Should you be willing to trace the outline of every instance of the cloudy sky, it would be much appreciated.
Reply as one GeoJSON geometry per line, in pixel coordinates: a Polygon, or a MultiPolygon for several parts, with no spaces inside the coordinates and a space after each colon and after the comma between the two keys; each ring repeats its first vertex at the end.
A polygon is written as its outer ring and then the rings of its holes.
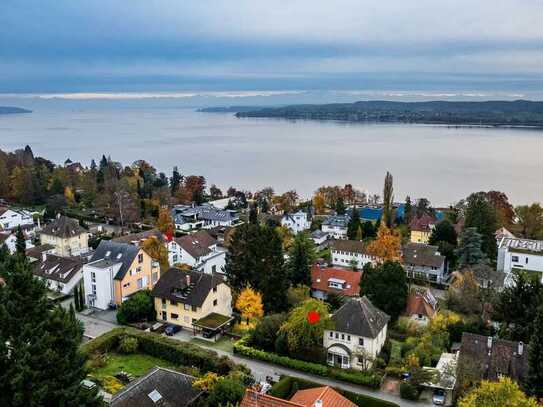
{"type": "Polygon", "coordinates": [[[516,90],[541,88],[543,84],[543,0],[278,0],[270,1],[248,0],[0,0],[0,93],[49,92],[216,90],[383,89],[495,89],[516,90]]]}

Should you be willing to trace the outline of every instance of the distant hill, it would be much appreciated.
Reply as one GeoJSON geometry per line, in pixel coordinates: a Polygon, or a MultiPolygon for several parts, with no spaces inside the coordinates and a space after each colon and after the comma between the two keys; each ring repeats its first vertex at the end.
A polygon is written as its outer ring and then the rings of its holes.
{"type": "Polygon", "coordinates": [[[6,106],[0,106],[0,114],[10,114],[27,113],[31,113],[31,111],[22,108],[6,106]]]}
{"type": "Polygon", "coordinates": [[[226,107],[214,107],[202,108],[197,110],[198,112],[217,113],[232,113],[249,112],[257,110],[262,108],[263,107],[251,106],[230,106],[226,107]]]}
{"type": "Polygon", "coordinates": [[[361,101],[353,103],[343,103],[316,105],[294,105],[276,108],[264,108],[235,113],[237,117],[258,117],[313,120],[333,120],[353,122],[411,123],[463,125],[514,126],[526,126],[543,127],[543,102],[519,100],[513,101],[456,102],[442,101],[416,102],[368,101],[361,101]]]}

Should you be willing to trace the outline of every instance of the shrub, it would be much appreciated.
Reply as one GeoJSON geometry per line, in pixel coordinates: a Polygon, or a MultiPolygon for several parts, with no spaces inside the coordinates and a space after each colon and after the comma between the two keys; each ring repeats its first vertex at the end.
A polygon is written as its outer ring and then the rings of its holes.
{"type": "Polygon", "coordinates": [[[374,388],[379,388],[381,381],[381,376],[373,372],[361,372],[353,370],[344,370],[332,368],[328,366],[316,363],[308,362],[279,355],[267,352],[246,346],[243,339],[234,344],[234,352],[255,359],[261,360],[308,373],[336,379],[374,388]]]}
{"type": "Polygon", "coordinates": [[[107,362],[107,357],[105,354],[97,353],[96,354],[92,354],[88,359],[88,365],[90,369],[97,369],[106,366],[107,362]]]}
{"type": "Polygon", "coordinates": [[[402,345],[400,342],[393,340],[390,341],[391,345],[390,356],[389,365],[394,366],[399,366],[402,362],[402,345]]]}
{"type": "Polygon", "coordinates": [[[385,368],[385,373],[389,376],[393,377],[400,378],[402,374],[406,372],[406,369],[401,367],[391,366],[389,366],[385,368]]]}
{"type": "Polygon", "coordinates": [[[115,394],[123,388],[124,386],[122,382],[116,378],[112,376],[105,376],[101,381],[100,385],[106,392],[111,394],[115,394]]]}
{"type": "Polygon", "coordinates": [[[137,351],[138,347],[138,341],[136,338],[128,336],[124,336],[120,341],[118,349],[120,353],[129,354],[135,353],[137,351]]]}
{"type": "Polygon", "coordinates": [[[275,351],[275,345],[280,327],[281,327],[286,320],[286,314],[274,314],[263,318],[259,321],[251,335],[249,342],[250,346],[270,352],[275,351]]]}
{"type": "Polygon", "coordinates": [[[154,321],[156,318],[156,314],[154,306],[154,301],[150,294],[150,290],[144,290],[136,293],[120,305],[117,314],[117,320],[119,324],[124,324],[145,321],[154,321]]]}
{"type": "Polygon", "coordinates": [[[243,383],[231,377],[225,377],[217,382],[209,393],[208,402],[210,406],[215,406],[238,405],[245,393],[245,387],[243,383]]]}
{"type": "Polygon", "coordinates": [[[419,392],[416,386],[413,385],[407,382],[402,382],[400,385],[400,397],[409,400],[418,400],[419,396],[419,392]]]}

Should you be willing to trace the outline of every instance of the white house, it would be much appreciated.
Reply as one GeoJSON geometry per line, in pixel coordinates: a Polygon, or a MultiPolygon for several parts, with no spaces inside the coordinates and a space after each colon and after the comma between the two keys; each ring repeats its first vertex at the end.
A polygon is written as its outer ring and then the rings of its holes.
{"type": "Polygon", "coordinates": [[[239,222],[239,214],[234,210],[225,210],[216,208],[208,204],[198,206],[182,205],[176,205],[172,210],[172,217],[174,221],[176,229],[187,232],[192,230],[204,228],[204,229],[208,229],[220,226],[232,226],[239,222]]]}
{"type": "Polygon", "coordinates": [[[331,247],[331,257],[333,266],[350,267],[356,266],[357,269],[361,269],[368,263],[375,263],[377,259],[376,257],[368,254],[365,249],[363,241],[347,240],[337,240],[332,242],[331,247]]]}
{"type": "Polygon", "coordinates": [[[290,214],[284,214],[281,220],[281,225],[288,228],[293,234],[296,234],[304,231],[310,229],[311,223],[306,212],[300,211],[290,214]]]}
{"type": "Polygon", "coordinates": [[[31,262],[34,275],[44,281],[49,289],[67,295],[71,294],[75,286],[81,282],[83,275],[83,262],[78,258],[61,257],[43,252],[42,257],[31,262]]]}
{"type": "MultiPolygon", "coordinates": [[[[14,254],[16,251],[16,246],[17,238],[15,232],[9,233],[0,233],[0,247],[5,245],[10,253],[10,254],[14,254]]],[[[25,244],[27,250],[34,247],[31,237],[25,233],[25,244]]]]}
{"type": "Polygon", "coordinates": [[[319,229],[317,229],[311,233],[311,238],[313,241],[317,249],[320,250],[324,249],[328,245],[329,241],[329,237],[328,233],[326,233],[319,229]]]}
{"type": "Polygon", "coordinates": [[[26,226],[34,224],[33,216],[31,212],[24,210],[20,210],[5,208],[0,208],[0,229],[9,230],[16,228],[20,226],[26,226]]]}
{"type": "Polygon", "coordinates": [[[351,298],[333,314],[332,319],[335,325],[334,330],[324,330],[323,344],[327,352],[327,361],[329,365],[347,369],[351,368],[361,370],[364,366],[369,367],[374,359],[380,352],[385,342],[387,333],[387,327],[390,317],[385,313],[374,306],[364,295],[360,298],[351,298]]]}
{"type": "MultiPolygon", "coordinates": [[[[173,255],[171,264],[186,264],[193,267],[196,270],[206,273],[223,273],[225,264],[226,252],[218,246],[217,241],[206,231],[202,230],[193,234],[174,239],[179,251],[173,255]]],[[[171,247],[175,246],[172,243],[171,247]]]]}
{"type": "Polygon", "coordinates": [[[498,249],[497,270],[505,273],[505,279],[504,284],[506,287],[514,284],[513,271],[523,271],[531,274],[536,273],[543,282],[543,241],[507,237],[503,237],[499,245],[498,249]]]}
{"type": "Polygon", "coordinates": [[[322,231],[328,234],[331,238],[338,239],[347,239],[347,233],[348,225],[350,218],[346,215],[331,215],[324,220],[321,227],[322,231]]]}
{"type": "Polygon", "coordinates": [[[446,258],[440,254],[438,247],[422,243],[408,243],[402,247],[402,264],[409,278],[421,279],[433,282],[442,283],[448,276],[446,266],[446,258]]]}

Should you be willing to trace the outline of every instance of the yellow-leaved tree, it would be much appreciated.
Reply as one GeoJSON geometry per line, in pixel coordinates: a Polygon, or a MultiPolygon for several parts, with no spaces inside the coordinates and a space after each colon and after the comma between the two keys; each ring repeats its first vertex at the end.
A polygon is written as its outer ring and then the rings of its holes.
{"type": "Polygon", "coordinates": [[[391,230],[383,222],[380,226],[375,240],[368,245],[367,250],[369,254],[378,258],[378,261],[400,261],[401,236],[395,230],[391,230]]]}
{"type": "Polygon", "coordinates": [[[537,407],[538,403],[534,398],[530,398],[522,391],[517,383],[513,382],[509,377],[500,378],[498,382],[482,381],[479,386],[474,389],[459,401],[458,407],[500,407],[504,406],[513,407],[537,407]]]}
{"type": "Polygon", "coordinates": [[[162,232],[163,234],[168,235],[169,233],[173,233],[174,227],[174,223],[170,213],[168,209],[166,208],[161,208],[159,212],[159,214],[156,225],[158,230],[162,232]]]}
{"type": "Polygon", "coordinates": [[[64,195],[68,205],[72,206],[76,204],[75,195],[73,190],[70,186],[66,186],[64,191],[64,195]]]}
{"type": "Polygon", "coordinates": [[[243,328],[248,328],[254,325],[255,320],[262,317],[264,314],[262,299],[262,295],[257,291],[249,287],[245,287],[240,293],[236,301],[235,306],[240,312],[242,317],[241,326],[243,328]]]}
{"type": "Polygon", "coordinates": [[[154,259],[159,262],[162,272],[167,271],[169,267],[168,252],[166,248],[162,242],[155,236],[152,236],[143,241],[141,248],[154,259]]]}

